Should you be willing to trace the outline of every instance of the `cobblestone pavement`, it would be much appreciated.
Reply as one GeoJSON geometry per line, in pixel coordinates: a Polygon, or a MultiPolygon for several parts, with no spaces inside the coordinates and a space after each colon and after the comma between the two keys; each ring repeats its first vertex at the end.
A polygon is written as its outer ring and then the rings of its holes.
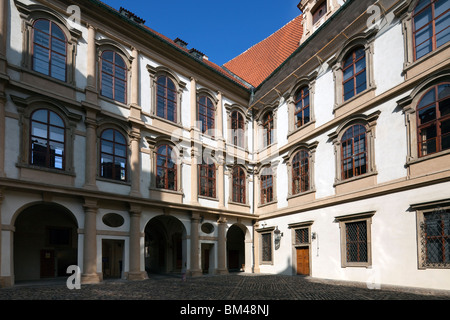
{"type": "Polygon", "coordinates": [[[82,285],[80,290],[69,290],[64,279],[51,283],[27,284],[19,284],[11,288],[0,288],[0,300],[186,300],[191,301],[200,300],[204,301],[209,300],[243,300],[247,301],[282,300],[450,300],[450,291],[437,291],[397,287],[383,287],[376,289],[369,289],[365,283],[351,283],[297,276],[238,274],[231,274],[224,276],[207,276],[183,279],[178,276],[172,276],[150,275],[149,279],[138,281],[115,280],[105,281],[98,284],[82,285]]]}

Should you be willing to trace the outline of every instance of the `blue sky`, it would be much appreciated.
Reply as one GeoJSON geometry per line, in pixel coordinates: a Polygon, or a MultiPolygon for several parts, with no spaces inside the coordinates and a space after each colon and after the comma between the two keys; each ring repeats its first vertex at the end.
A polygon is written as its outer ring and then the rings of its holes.
{"type": "Polygon", "coordinates": [[[168,37],[174,39],[178,37],[188,43],[188,48],[194,48],[206,54],[215,64],[222,65],[270,35],[293,19],[301,13],[297,7],[299,0],[283,0],[279,1],[273,0],[230,0],[226,1],[212,0],[171,0],[167,1],[143,0],[101,0],[117,10],[123,7],[145,20],[147,26],[168,37]]]}

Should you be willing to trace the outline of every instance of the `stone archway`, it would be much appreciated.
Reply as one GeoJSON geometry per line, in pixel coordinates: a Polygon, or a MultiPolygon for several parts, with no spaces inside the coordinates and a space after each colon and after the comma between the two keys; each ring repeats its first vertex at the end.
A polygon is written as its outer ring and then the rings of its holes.
{"type": "Polygon", "coordinates": [[[71,265],[77,265],[78,247],[78,235],[77,231],[78,225],[76,219],[70,211],[59,204],[51,203],[39,203],[27,207],[19,213],[14,223],[15,227],[13,246],[14,258],[14,273],[15,281],[24,281],[63,277],[67,277],[67,267],[71,265]]]}
{"type": "Polygon", "coordinates": [[[155,217],[148,222],[145,228],[145,268],[148,273],[181,273],[186,267],[186,231],[184,225],[176,217],[163,215],[155,217]]]}

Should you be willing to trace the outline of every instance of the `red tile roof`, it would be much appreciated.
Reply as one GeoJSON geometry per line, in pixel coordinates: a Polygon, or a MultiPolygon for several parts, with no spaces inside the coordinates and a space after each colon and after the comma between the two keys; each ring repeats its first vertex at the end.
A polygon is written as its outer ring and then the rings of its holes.
{"type": "Polygon", "coordinates": [[[274,71],[297,49],[303,32],[302,23],[302,15],[299,15],[273,34],[230,61],[224,64],[224,67],[255,87],[257,87],[274,71]]]}

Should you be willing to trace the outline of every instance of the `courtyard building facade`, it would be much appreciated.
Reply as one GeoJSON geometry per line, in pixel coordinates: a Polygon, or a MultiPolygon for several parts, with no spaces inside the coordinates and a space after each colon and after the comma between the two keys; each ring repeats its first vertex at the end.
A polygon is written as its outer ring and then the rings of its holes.
{"type": "Polygon", "coordinates": [[[0,286],[12,286],[21,281],[66,277],[68,266],[80,266],[82,283],[95,283],[112,278],[140,280],[159,272],[198,276],[233,272],[305,275],[317,278],[365,282],[371,285],[391,285],[450,290],[450,0],[303,0],[298,4],[299,16],[261,42],[222,66],[180,38],[170,39],[147,26],[138,15],[123,8],[117,10],[97,0],[68,1],[60,0],[0,0],[0,286]]]}

